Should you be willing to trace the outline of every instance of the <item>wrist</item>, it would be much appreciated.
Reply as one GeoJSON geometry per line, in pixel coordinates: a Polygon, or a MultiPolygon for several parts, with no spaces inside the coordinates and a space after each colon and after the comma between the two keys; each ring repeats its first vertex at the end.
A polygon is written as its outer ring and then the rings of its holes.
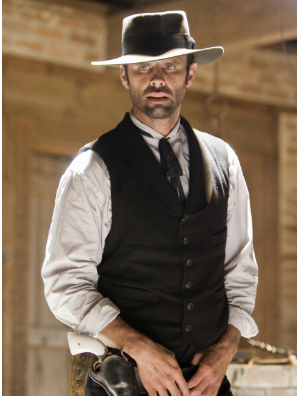
{"type": "Polygon", "coordinates": [[[142,334],[140,333],[136,333],[134,334],[130,334],[126,339],[123,345],[123,350],[130,356],[135,360],[146,351],[150,347],[153,342],[148,338],[142,334]]]}
{"type": "Polygon", "coordinates": [[[228,324],[227,328],[218,341],[218,344],[223,347],[224,347],[230,351],[233,355],[236,353],[241,335],[240,331],[234,326],[230,324],[228,324]]]}

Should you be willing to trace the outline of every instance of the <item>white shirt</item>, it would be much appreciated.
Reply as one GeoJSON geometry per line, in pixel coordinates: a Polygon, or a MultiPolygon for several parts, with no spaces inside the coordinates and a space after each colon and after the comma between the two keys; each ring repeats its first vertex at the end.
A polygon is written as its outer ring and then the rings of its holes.
{"type": "MultiPolygon", "coordinates": [[[[54,211],[46,248],[46,254],[41,273],[44,281],[45,295],[50,308],[56,317],[79,333],[95,336],[116,317],[120,311],[108,298],[104,298],[97,290],[98,275],[97,266],[101,261],[106,238],[111,228],[112,220],[112,208],[109,173],[101,157],[91,149],[75,158],[61,178],[56,196],[54,211]]],[[[237,156],[226,142],[229,164],[229,191],[227,215],[227,234],[224,276],[225,288],[229,306],[229,323],[239,329],[243,337],[253,337],[258,333],[258,329],[251,315],[255,304],[258,271],[253,246],[252,224],[249,195],[237,156]]],[[[189,153],[186,133],[179,122],[167,137],[177,157],[183,172],[181,182],[187,198],[189,188],[189,153]]],[[[164,136],[138,121],[130,111],[131,120],[140,128],[153,136],[142,136],[160,163],[158,141],[164,136]]]]}

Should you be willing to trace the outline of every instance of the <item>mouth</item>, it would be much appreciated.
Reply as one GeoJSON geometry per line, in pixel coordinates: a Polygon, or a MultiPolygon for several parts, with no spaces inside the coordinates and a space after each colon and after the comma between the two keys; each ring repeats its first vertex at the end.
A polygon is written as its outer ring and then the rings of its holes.
{"type": "Polygon", "coordinates": [[[167,95],[161,92],[159,93],[151,93],[147,95],[147,99],[151,102],[160,103],[162,103],[168,100],[170,98],[167,95]]]}

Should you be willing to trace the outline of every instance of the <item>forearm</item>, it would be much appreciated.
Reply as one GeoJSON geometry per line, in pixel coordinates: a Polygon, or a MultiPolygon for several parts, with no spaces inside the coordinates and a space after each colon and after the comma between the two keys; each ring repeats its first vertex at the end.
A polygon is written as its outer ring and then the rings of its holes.
{"type": "Polygon", "coordinates": [[[230,324],[229,323],[225,331],[216,343],[219,348],[223,348],[226,352],[230,360],[231,361],[237,350],[241,335],[240,331],[237,328],[230,324]]]}
{"type": "Polygon", "coordinates": [[[163,350],[168,354],[174,357],[173,353],[162,346],[154,342],[149,338],[143,334],[139,332],[133,328],[128,324],[119,316],[118,316],[101,331],[98,335],[98,340],[102,342],[106,345],[110,347],[122,349],[125,352],[135,360],[137,361],[148,360],[150,359],[152,354],[158,353],[158,351],[163,350]]]}
{"type": "Polygon", "coordinates": [[[151,344],[152,342],[149,338],[139,332],[126,323],[119,315],[114,320],[101,330],[97,338],[106,345],[110,347],[122,349],[131,356],[135,355],[137,350],[139,349],[141,344],[151,344]]]}

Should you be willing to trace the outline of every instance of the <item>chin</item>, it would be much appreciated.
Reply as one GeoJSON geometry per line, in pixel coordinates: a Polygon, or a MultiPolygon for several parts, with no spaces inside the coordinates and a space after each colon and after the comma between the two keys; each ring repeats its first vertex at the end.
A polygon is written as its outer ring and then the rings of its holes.
{"type": "Polygon", "coordinates": [[[169,107],[171,108],[166,108],[159,106],[158,107],[150,108],[145,108],[143,112],[150,118],[153,119],[165,119],[170,117],[176,110],[175,108],[169,107]]]}

